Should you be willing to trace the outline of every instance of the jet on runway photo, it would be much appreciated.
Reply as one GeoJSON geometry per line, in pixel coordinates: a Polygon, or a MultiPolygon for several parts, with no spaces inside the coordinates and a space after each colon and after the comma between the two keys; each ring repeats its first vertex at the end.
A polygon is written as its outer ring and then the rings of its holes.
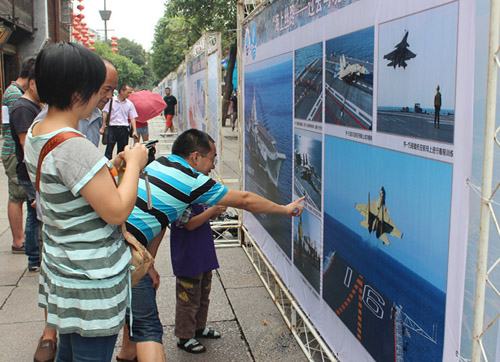
{"type": "Polygon", "coordinates": [[[406,61],[416,57],[416,54],[412,52],[408,49],[409,45],[407,41],[408,36],[409,32],[407,30],[401,42],[394,47],[397,49],[383,56],[385,60],[386,59],[390,61],[386,66],[392,66],[396,69],[396,66],[406,68],[407,64],[406,61]]]}
{"type": "Polygon", "coordinates": [[[369,72],[365,67],[360,64],[347,64],[344,54],[340,57],[339,71],[337,75],[342,81],[350,82],[358,78],[362,75],[368,74],[369,72]]]}
{"type": "Polygon", "coordinates": [[[385,245],[390,245],[387,234],[397,237],[401,239],[403,235],[395,225],[389,216],[389,211],[385,204],[385,190],[382,186],[379,198],[377,201],[370,201],[370,194],[368,194],[368,204],[355,204],[356,209],[360,211],[361,215],[365,217],[365,220],[361,221],[361,225],[369,230],[369,232],[375,231],[376,237],[381,239],[385,245]]]}

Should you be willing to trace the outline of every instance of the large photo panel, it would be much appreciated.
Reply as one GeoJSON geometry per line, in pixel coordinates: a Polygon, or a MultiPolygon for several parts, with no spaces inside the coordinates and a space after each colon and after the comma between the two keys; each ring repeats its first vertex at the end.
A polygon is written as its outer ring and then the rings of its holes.
{"type": "MultiPolygon", "coordinates": [[[[245,67],[244,89],[245,105],[244,109],[245,141],[245,189],[254,192],[279,204],[286,204],[291,202],[292,192],[292,173],[293,163],[292,158],[293,128],[293,62],[292,53],[287,53],[245,67]]],[[[291,219],[282,215],[266,214],[254,214],[254,216],[291,260],[291,219]]]]}
{"type": "Polygon", "coordinates": [[[452,165],[359,143],[328,136],[325,140],[325,154],[344,156],[331,158],[325,165],[325,184],[335,185],[325,189],[323,291],[324,300],[368,351],[376,361],[394,360],[394,353],[403,353],[405,360],[424,361],[440,361],[443,354],[450,217],[452,165]]]}
{"type": "Polygon", "coordinates": [[[454,144],[455,114],[455,94],[457,50],[458,3],[456,2],[379,25],[379,49],[378,56],[379,66],[377,130],[381,132],[454,144]]]}

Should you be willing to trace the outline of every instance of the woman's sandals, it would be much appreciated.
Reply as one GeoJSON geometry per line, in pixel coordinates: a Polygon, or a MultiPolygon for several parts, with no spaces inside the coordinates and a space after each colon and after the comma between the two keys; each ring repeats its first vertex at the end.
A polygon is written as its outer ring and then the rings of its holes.
{"type": "Polygon", "coordinates": [[[188,340],[181,339],[177,344],[178,347],[186,351],[187,352],[195,354],[202,353],[206,351],[206,348],[199,342],[194,338],[192,338],[188,340]]]}

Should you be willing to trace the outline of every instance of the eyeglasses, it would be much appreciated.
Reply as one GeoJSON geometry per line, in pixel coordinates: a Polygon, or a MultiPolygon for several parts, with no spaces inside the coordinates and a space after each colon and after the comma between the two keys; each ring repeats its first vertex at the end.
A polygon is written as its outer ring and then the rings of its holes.
{"type": "Polygon", "coordinates": [[[209,158],[215,165],[215,163],[217,159],[217,155],[216,155],[212,158],[205,154],[198,151],[198,152],[202,157],[207,158],[209,158]]]}

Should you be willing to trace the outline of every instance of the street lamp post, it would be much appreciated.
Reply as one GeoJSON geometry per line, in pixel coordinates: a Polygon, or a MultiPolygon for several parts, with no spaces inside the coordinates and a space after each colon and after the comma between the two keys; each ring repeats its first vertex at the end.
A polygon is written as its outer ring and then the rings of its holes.
{"type": "Polygon", "coordinates": [[[104,10],[101,10],[99,11],[101,18],[104,22],[105,38],[106,43],[107,41],[107,22],[110,18],[111,14],[111,11],[110,10],[106,10],[106,0],[104,0],[104,10]]]}

